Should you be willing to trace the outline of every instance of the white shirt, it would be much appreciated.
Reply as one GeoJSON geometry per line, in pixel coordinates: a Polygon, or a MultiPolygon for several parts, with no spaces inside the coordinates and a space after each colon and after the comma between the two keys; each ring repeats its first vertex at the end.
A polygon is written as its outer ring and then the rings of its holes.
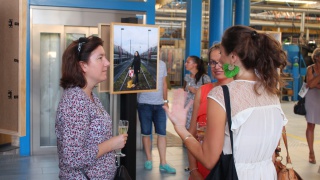
{"type": "MultiPolygon", "coordinates": [[[[260,96],[254,92],[255,81],[235,80],[227,85],[230,93],[231,113],[232,124],[231,128],[233,133],[234,151],[235,164],[239,180],[277,179],[277,176],[274,165],[272,161],[272,156],[278,144],[282,131],[283,126],[288,122],[282,110],[279,99],[276,95],[270,95],[262,88],[259,89],[260,96]]],[[[217,101],[225,110],[225,105],[223,93],[221,86],[219,86],[211,90],[207,97],[217,101]]],[[[223,149],[224,154],[232,154],[231,147],[228,125],[226,123],[225,132],[225,139],[223,149]]]]}

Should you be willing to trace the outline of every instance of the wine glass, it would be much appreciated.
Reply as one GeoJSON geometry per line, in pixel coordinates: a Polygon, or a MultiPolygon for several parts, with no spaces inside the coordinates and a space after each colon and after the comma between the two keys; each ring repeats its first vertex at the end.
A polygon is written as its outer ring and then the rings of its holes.
{"type": "MultiPolygon", "coordinates": [[[[118,132],[119,136],[121,134],[126,134],[128,131],[129,125],[129,121],[125,120],[119,120],[118,128],[118,132]]],[[[126,155],[121,152],[121,148],[119,151],[119,152],[116,153],[116,156],[121,157],[125,157],[126,155]]]]}
{"type": "Polygon", "coordinates": [[[197,137],[198,141],[202,144],[203,142],[204,136],[206,129],[206,122],[197,122],[197,137]]]}

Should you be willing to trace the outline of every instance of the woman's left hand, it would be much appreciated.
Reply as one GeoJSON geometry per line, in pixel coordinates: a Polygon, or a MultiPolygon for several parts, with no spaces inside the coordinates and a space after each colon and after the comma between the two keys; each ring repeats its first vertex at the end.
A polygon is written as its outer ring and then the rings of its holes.
{"type": "Polygon", "coordinates": [[[191,93],[195,94],[197,90],[195,87],[189,86],[188,89],[191,93]]]}
{"type": "Polygon", "coordinates": [[[171,111],[168,110],[170,109],[166,106],[163,106],[163,107],[174,126],[185,126],[187,117],[187,112],[191,105],[192,105],[193,101],[190,101],[185,107],[184,105],[186,101],[186,98],[187,94],[183,89],[179,88],[180,89],[173,90],[173,99],[171,111]]]}

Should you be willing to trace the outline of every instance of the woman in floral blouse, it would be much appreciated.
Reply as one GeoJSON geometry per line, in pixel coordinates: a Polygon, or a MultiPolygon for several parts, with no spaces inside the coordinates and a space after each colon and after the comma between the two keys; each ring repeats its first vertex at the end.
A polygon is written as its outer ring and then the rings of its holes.
{"type": "Polygon", "coordinates": [[[87,38],[82,38],[70,44],[65,51],[62,58],[62,77],[60,81],[60,85],[64,91],[57,109],[56,124],[57,145],[59,158],[59,166],[60,170],[59,179],[86,179],[85,174],[91,179],[113,179],[115,174],[116,168],[115,161],[114,150],[123,148],[126,142],[128,134],[124,134],[113,137],[112,132],[112,121],[109,115],[104,109],[101,103],[97,97],[92,91],[95,86],[107,78],[107,69],[110,64],[106,58],[104,50],[102,46],[102,40],[97,37],[91,36],[87,38]]]}

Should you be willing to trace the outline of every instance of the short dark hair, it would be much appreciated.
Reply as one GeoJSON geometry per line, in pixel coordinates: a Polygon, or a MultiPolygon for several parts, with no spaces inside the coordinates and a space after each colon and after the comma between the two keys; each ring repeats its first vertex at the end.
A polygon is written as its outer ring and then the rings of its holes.
{"type": "Polygon", "coordinates": [[[89,60],[91,52],[95,50],[98,46],[102,46],[103,42],[101,38],[94,36],[90,36],[86,38],[82,37],[77,40],[72,42],[66,49],[63,54],[62,59],[62,76],[60,80],[60,86],[65,89],[68,88],[75,87],[77,86],[81,88],[85,87],[87,84],[86,80],[81,67],[79,63],[80,61],[87,62],[89,60]]]}

